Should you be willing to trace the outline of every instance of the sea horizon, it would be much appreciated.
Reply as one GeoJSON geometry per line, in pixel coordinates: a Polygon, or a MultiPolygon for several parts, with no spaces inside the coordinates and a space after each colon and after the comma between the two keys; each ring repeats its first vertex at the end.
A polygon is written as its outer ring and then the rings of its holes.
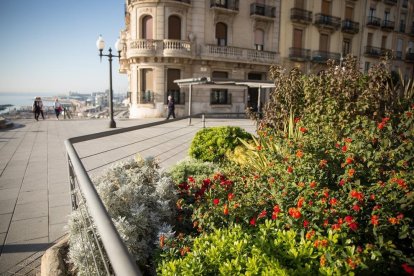
{"type": "MultiPolygon", "coordinates": [[[[37,92],[0,92],[0,105],[12,105],[4,110],[0,111],[0,113],[4,113],[10,110],[20,109],[21,107],[25,107],[33,105],[34,98],[38,96],[42,98],[51,97],[67,96],[68,94],[49,92],[45,92],[41,93],[37,92]]],[[[53,102],[48,101],[44,101],[44,106],[52,106],[53,102]]]]}

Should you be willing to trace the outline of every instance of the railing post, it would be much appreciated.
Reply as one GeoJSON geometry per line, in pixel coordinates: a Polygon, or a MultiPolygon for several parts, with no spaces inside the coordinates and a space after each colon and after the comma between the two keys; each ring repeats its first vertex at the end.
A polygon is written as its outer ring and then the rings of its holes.
{"type": "Polygon", "coordinates": [[[205,115],[203,112],[202,117],[202,124],[203,128],[207,127],[205,125],[205,115]]]}

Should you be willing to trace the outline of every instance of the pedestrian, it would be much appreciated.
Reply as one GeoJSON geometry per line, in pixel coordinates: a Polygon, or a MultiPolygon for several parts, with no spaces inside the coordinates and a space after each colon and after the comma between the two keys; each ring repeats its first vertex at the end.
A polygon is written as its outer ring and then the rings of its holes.
{"type": "Polygon", "coordinates": [[[34,101],[33,104],[32,109],[34,113],[35,117],[36,120],[38,121],[40,115],[41,115],[44,121],[43,104],[43,103],[40,97],[38,96],[36,96],[34,101]]]}
{"type": "Polygon", "coordinates": [[[55,99],[54,107],[55,113],[58,120],[59,120],[59,116],[62,111],[62,107],[58,100],[58,98],[55,99]]]}
{"type": "Polygon", "coordinates": [[[175,103],[173,98],[170,94],[168,97],[168,115],[166,119],[167,121],[170,117],[171,115],[175,120],[175,103]]]}

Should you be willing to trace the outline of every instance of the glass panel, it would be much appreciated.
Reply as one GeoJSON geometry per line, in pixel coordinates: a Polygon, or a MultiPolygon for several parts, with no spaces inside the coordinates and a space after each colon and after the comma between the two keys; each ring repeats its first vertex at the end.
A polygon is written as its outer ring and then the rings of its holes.
{"type": "Polygon", "coordinates": [[[168,20],[168,39],[172,39],[181,40],[181,21],[180,17],[176,16],[170,16],[168,20]]]}
{"type": "Polygon", "coordinates": [[[227,44],[227,28],[226,24],[222,23],[217,23],[216,26],[216,37],[219,46],[226,46],[227,44]]]}

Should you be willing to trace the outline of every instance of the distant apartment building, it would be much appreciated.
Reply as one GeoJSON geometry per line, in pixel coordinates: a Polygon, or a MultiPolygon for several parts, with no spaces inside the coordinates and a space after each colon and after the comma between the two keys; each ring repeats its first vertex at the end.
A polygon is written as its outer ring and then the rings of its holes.
{"type": "MultiPolygon", "coordinates": [[[[174,81],[180,79],[207,77],[218,79],[267,80],[270,65],[279,63],[280,15],[280,0],[171,0],[126,0],[125,19],[125,28],[121,33],[121,39],[126,43],[120,62],[120,71],[129,77],[130,118],[157,117],[166,116],[167,95],[172,95],[176,103],[176,114],[181,116],[187,113],[189,100],[188,87],[179,87],[174,81]]],[[[243,112],[246,107],[256,108],[259,96],[257,88],[227,86],[217,87],[197,86],[192,92],[192,112],[243,112]]],[[[266,97],[263,92],[262,97],[266,97]]]]}
{"type": "Polygon", "coordinates": [[[280,63],[287,68],[298,67],[305,73],[316,73],[325,68],[327,59],[333,59],[340,63],[341,59],[349,54],[356,56],[363,72],[367,72],[371,66],[379,62],[380,58],[388,53],[392,56],[391,65],[391,70],[401,72],[405,78],[413,78],[414,54],[414,0],[282,0],[280,26],[282,35],[280,41],[280,63]]]}

